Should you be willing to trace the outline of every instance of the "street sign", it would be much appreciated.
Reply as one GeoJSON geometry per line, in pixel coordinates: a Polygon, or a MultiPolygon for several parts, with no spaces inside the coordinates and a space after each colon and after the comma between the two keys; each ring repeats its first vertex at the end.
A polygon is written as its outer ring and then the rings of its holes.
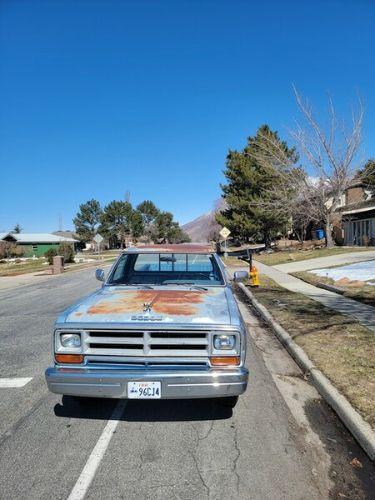
{"type": "Polygon", "coordinates": [[[95,242],[99,245],[104,239],[100,234],[96,234],[94,238],[93,238],[95,242]]]}
{"type": "Polygon", "coordinates": [[[231,232],[228,228],[224,227],[223,227],[220,232],[220,234],[219,232],[220,236],[224,239],[227,239],[228,237],[231,233],[231,232]]]}

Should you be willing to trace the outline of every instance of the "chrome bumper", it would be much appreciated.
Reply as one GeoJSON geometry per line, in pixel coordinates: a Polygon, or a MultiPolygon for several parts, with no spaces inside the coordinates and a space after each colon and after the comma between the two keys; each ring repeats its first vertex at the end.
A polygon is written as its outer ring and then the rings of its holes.
{"type": "Polygon", "coordinates": [[[53,367],[47,369],[45,373],[46,380],[49,390],[54,393],[68,395],[90,397],[117,398],[127,398],[127,384],[131,381],[161,381],[161,399],[200,398],[210,398],[240,395],[246,390],[248,378],[248,370],[244,367],[226,369],[184,370],[116,370],[80,369],[53,367]]]}

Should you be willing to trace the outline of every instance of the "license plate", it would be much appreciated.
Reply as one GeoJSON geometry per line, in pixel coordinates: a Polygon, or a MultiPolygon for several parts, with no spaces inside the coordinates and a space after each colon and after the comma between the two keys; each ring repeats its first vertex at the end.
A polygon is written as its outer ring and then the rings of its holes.
{"type": "Polygon", "coordinates": [[[161,398],[161,382],[152,381],[154,382],[128,382],[128,399],[156,399],[161,398]]]}

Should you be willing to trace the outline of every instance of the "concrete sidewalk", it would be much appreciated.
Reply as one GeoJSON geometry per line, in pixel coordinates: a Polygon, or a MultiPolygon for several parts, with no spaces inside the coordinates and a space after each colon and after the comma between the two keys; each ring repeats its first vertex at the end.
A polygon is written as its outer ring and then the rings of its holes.
{"type": "MultiPolygon", "coordinates": [[[[375,308],[326,290],[318,288],[273,267],[268,266],[256,261],[256,266],[260,273],[269,277],[279,285],[293,292],[301,293],[331,309],[354,318],[361,324],[375,332],[375,308]]],[[[230,268],[230,272],[240,270],[240,268],[230,268]]],[[[249,268],[242,268],[247,270],[249,268]]]]}
{"type": "Polygon", "coordinates": [[[375,276],[375,249],[370,251],[362,252],[352,252],[344,254],[341,254],[324,257],[310,259],[306,260],[287,263],[272,266],[273,268],[287,273],[291,273],[310,270],[343,265],[372,260],[374,260],[374,278],[375,276]]]}

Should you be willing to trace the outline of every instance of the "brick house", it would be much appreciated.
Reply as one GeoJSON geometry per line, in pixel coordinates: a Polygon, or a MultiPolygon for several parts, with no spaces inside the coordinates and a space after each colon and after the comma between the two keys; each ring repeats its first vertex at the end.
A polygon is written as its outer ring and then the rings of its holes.
{"type": "Polygon", "coordinates": [[[341,239],[344,245],[352,246],[375,246],[375,198],[369,189],[360,181],[356,179],[346,191],[345,196],[345,205],[338,209],[337,213],[341,215],[341,226],[342,230],[341,239]]]}

